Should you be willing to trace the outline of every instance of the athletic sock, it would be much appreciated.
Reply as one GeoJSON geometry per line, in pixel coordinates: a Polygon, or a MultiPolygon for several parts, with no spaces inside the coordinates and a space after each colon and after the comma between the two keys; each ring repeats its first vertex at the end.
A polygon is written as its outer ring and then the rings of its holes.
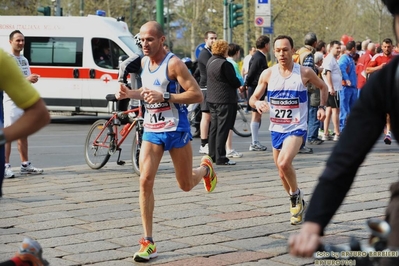
{"type": "Polygon", "coordinates": [[[251,122],[251,126],[252,140],[252,144],[253,144],[256,142],[254,141],[258,141],[258,135],[260,123],[258,122],[251,122]]]}

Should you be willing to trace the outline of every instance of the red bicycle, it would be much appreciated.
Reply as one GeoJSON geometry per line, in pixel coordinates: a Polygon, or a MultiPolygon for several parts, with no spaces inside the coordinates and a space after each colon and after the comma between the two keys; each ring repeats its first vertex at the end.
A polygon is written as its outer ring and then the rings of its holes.
{"type": "Polygon", "coordinates": [[[114,94],[108,94],[105,99],[113,102],[113,110],[111,118],[109,120],[101,119],[94,122],[89,131],[85,143],[85,158],[87,165],[93,169],[100,169],[108,162],[111,156],[117,152],[119,152],[117,160],[117,165],[124,165],[126,162],[120,159],[122,149],[121,146],[128,135],[132,130],[134,135],[134,140],[132,146],[132,163],[134,172],[138,175],[140,175],[139,162],[139,156],[141,147],[143,131],[143,113],[141,104],[136,108],[125,111],[114,111],[116,110],[115,106],[117,101],[114,94]],[[129,120],[126,124],[122,125],[121,121],[129,120]]]}

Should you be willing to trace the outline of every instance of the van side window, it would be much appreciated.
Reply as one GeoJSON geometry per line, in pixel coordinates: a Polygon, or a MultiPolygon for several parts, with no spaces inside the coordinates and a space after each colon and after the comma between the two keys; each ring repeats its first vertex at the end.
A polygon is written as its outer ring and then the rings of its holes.
{"type": "Polygon", "coordinates": [[[111,69],[118,69],[119,59],[120,55],[126,55],[126,53],[113,41],[109,39],[103,38],[93,38],[91,42],[92,46],[92,52],[94,61],[99,67],[111,69]]]}
{"type": "Polygon", "coordinates": [[[25,42],[24,55],[28,60],[31,66],[63,66],[82,67],[83,49],[83,38],[57,37],[25,37],[25,42]]]}

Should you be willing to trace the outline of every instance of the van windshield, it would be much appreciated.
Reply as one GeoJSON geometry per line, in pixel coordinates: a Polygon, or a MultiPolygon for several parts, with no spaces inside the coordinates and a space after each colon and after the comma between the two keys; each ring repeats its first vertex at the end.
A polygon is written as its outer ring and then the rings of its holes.
{"type": "Polygon", "coordinates": [[[130,50],[131,50],[135,53],[141,56],[143,56],[143,52],[142,51],[136,44],[133,36],[121,36],[123,37],[119,37],[122,41],[124,43],[128,46],[130,50]]]}

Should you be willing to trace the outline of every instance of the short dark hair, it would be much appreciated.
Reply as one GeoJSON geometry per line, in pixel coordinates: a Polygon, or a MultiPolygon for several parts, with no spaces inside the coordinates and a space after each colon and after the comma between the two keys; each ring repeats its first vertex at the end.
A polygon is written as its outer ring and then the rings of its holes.
{"type": "Polygon", "coordinates": [[[256,41],[256,48],[259,49],[263,48],[266,44],[270,43],[270,39],[269,37],[265,35],[261,35],[256,41]]]}
{"type": "Polygon", "coordinates": [[[323,47],[324,48],[326,44],[324,41],[320,40],[319,42],[318,40],[316,47],[316,51],[321,51],[323,47]]]}
{"type": "Polygon", "coordinates": [[[356,49],[357,51],[361,51],[362,50],[361,43],[362,42],[358,41],[356,43],[356,49]]]}
{"type": "Polygon", "coordinates": [[[346,45],[346,49],[349,51],[353,49],[353,48],[357,46],[356,45],[355,41],[348,41],[346,45]]]}
{"type": "Polygon", "coordinates": [[[392,39],[388,38],[385,38],[382,42],[387,44],[391,44],[392,46],[393,42],[392,39]]]}
{"type": "Polygon", "coordinates": [[[330,48],[334,46],[335,44],[341,46],[341,42],[337,40],[334,40],[330,42],[330,48]]]}
{"type": "Polygon", "coordinates": [[[209,31],[205,32],[204,38],[207,39],[208,39],[208,35],[211,34],[216,34],[216,32],[212,31],[209,31]]]}
{"type": "Polygon", "coordinates": [[[312,46],[316,41],[317,43],[317,37],[315,33],[311,32],[310,32],[306,34],[304,38],[304,43],[305,45],[309,45],[312,46]]]}
{"type": "Polygon", "coordinates": [[[289,42],[291,46],[291,48],[294,48],[294,44],[293,40],[290,36],[286,35],[281,35],[277,36],[274,40],[274,42],[273,43],[274,45],[277,40],[285,39],[289,40],[289,42]]]}
{"type": "Polygon", "coordinates": [[[15,30],[11,32],[9,36],[9,40],[12,40],[15,34],[19,34],[23,35],[21,31],[17,30],[15,30]]]}
{"type": "Polygon", "coordinates": [[[228,56],[230,56],[230,57],[235,55],[239,50],[240,52],[241,47],[239,45],[234,43],[230,43],[229,45],[228,52],[228,56]]]}

